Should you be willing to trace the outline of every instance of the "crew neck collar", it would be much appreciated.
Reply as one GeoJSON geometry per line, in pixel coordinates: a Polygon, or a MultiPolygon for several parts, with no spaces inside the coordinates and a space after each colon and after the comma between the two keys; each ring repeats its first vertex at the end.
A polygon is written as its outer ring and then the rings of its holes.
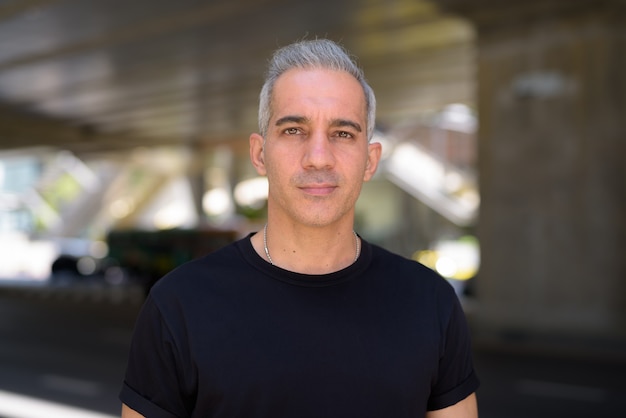
{"type": "Polygon", "coordinates": [[[238,242],[238,247],[245,260],[255,268],[265,274],[270,276],[275,279],[294,285],[309,287],[322,287],[331,286],[351,280],[361,275],[370,263],[371,259],[371,245],[361,238],[361,248],[359,256],[355,262],[340,270],[325,274],[307,274],[290,271],[269,263],[258,254],[254,249],[250,239],[255,233],[251,233],[238,242]]]}

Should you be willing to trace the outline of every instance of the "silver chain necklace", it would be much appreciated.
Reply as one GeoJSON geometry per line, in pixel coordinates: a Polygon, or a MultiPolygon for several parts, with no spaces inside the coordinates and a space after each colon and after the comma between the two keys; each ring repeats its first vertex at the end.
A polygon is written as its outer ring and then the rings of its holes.
{"type": "MultiPolygon", "coordinates": [[[[274,264],[270,255],[267,244],[267,222],[264,227],[263,234],[263,239],[264,249],[266,256],[268,260],[271,265],[275,265],[274,264]]],[[[360,241],[355,231],[353,229],[353,233],[355,240],[355,244],[356,252],[354,260],[354,262],[356,262],[360,254],[360,241]]]]}

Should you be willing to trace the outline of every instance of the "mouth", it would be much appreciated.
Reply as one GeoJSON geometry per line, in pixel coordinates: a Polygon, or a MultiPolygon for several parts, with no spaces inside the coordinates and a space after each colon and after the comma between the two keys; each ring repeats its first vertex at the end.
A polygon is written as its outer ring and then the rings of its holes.
{"type": "Polygon", "coordinates": [[[310,185],[299,186],[300,190],[309,195],[316,196],[326,196],[331,194],[338,186],[327,184],[314,184],[310,185]]]}
{"type": "Polygon", "coordinates": [[[304,172],[306,173],[301,173],[294,178],[293,184],[305,194],[305,195],[313,197],[323,197],[331,195],[339,186],[339,178],[335,173],[329,172],[304,172]]]}

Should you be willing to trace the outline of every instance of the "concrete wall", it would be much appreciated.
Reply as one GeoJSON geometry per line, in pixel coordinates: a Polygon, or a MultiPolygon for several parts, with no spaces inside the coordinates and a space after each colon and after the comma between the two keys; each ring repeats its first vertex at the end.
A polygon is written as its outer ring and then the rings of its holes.
{"type": "Polygon", "coordinates": [[[543,3],[530,0],[514,7],[481,0],[465,2],[462,11],[478,28],[478,53],[479,163],[481,198],[479,229],[482,252],[481,272],[477,284],[477,309],[473,320],[483,329],[499,332],[522,332],[626,338],[626,22],[623,2],[552,1],[543,3]]]}

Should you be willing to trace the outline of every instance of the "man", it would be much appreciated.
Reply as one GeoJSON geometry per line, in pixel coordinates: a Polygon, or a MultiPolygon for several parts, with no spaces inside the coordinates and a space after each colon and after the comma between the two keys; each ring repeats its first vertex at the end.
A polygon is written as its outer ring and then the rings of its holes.
{"type": "Polygon", "coordinates": [[[478,416],[474,392],[479,384],[473,370],[467,324],[453,290],[445,280],[421,265],[365,242],[353,231],[354,209],[363,182],[374,176],[381,154],[381,144],[371,142],[375,117],[375,99],[362,74],[340,46],[328,40],[301,41],[276,51],[261,95],[259,115],[260,133],[250,136],[250,158],[258,173],[269,178],[268,219],[263,230],[171,272],[153,287],[138,319],[121,396],[123,417],[287,417],[292,418],[309,417],[387,417],[472,418],[478,416]]]}

